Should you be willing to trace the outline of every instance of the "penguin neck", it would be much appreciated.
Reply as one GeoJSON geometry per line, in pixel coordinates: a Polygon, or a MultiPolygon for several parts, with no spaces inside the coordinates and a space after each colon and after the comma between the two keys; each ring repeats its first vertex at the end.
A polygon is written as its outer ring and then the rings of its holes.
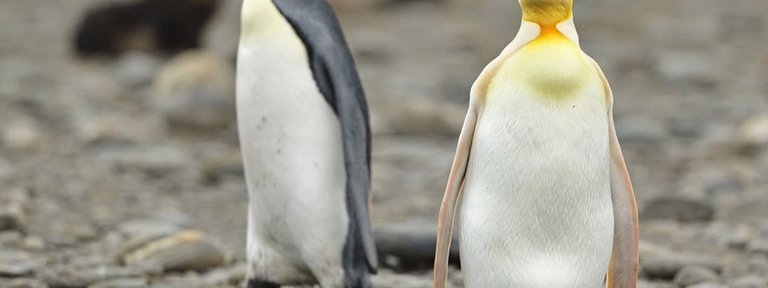
{"type": "Polygon", "coordinates": [[[544,24],[523,20],[517,38],[524,38],[526,43],[526,44],[535,41],[556,38],[566,38],[575,44],[575,45],[580,47],[578,34],[574,24],[573,17],[569,17],[568,19],[556,24],[544,24]]]}
{"type": "Polygon", "coordinates": [[[285,19],[271,0],[245,0],[242,5],[241,16],[241,39],[247,39],[265,35],[278,29],[279,24],[285,21],[285,19]]]}

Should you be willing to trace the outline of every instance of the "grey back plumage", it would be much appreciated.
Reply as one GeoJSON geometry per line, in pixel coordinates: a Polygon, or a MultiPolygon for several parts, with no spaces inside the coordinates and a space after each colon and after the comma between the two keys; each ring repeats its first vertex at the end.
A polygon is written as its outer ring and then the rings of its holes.
{"type": "Polygon", "coordinates": [[[338,116],[341,126],[343,140],[347,181],[346,186],[346,200],[350,223],[344,250],[343,261],[347,287],[369,287],[368,273],[376,273],[378,262],[369,216],[368,203],[371,184],[370,159],[371,137],[369,127],[369,115],[363,89],[352,57],[337,19],[330,5],[323,0],[272,0],[305,44],[315,80],[320,91],[338,116]]]}

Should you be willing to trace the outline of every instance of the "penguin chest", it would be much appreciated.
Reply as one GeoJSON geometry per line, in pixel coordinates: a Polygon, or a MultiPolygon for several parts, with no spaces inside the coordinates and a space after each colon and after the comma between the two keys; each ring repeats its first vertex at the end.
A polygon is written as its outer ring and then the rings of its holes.
{"type": "Polygon", "coordinates": [[[534,71],[503,71],[522,67],[518,65],[501,69],[490,88],[476,126],[462,197],[461,212],[461,242],[462,262],[468,287],[600,287],[606,271],[612,247],[613,219],[611,198],[607,109],[601,81],[594,70],[578,63],[580,59],[566,59],[574,62],[559,70],[545,63],[534,71]],[[591,72],[580,76],[581,70],[591,72]]]}

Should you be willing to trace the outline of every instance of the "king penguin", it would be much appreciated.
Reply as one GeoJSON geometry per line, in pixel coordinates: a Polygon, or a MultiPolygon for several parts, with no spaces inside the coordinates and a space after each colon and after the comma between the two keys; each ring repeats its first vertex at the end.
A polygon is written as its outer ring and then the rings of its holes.
{"type": "Polygon", "coordinates": [[[638,265],[638,221],[634,193],[614,128],[612,109],[613,96],[605,77],[596,62],[581,50],[572,15],[573,0],[520,0],[523,18],[517,37],[481,73],[471,89],[470,104],[461,133],[439,216],[434,277],[434,287],[445,288],[448,253],[454,225],[454,215],[458,212],[461,263],[466,288],[599,288],[636,288],[638,265]]]}
{"type": "Polygon", "coordinates": [[[369,218],[370,166],[370,137],[367,106],[360,80],[337,19],[328,3],[323,0],[244,0],[242,7],[241,35],[239,44],[237,70],[237,114],[239,135],[249,196],[248,228],[247,237],[247,288],[269,288],[290,285],[319,285],[324,288],[370,288],[370,274],[376,271],[378,262],[369,218]]]}

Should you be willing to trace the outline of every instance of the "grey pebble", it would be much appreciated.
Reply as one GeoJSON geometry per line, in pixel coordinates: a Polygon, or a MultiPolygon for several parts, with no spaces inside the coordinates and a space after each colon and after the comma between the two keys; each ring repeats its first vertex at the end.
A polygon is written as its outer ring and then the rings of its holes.
{"type": "Polygon", "coordinates": [[[185,230],[170,235],[158,237],[145,237],[130,241],[127,248],[122,249],[118,257],[121,262],[128,265],[157,264],[166,271],[200,271],[222,266],[230,262],[231,256],[218,240],[199,231],[185,230]]]}
{"type": "Polygon", "coordinates": [[[726,286],[720,283],[716,282],[703,282],[705,283],[694,284],[696,285],[687,286],[686,288],[727,288],[726,286]]]}
{"type": "Polygon", "coordinates": [[[43,261],[40,260],[25,252],[5,249],[0,252],[0,277],[21,277],[29,275],[33,273],[43,265],[43,261]]]}
{"type": "Polygon", "coordinates": [[[687,82],[702,85],[709,85],[716,82],[718,75],[711,71],[719,71],[713,66],[715,62],[711,61],[711,56],[705,53],[690,53],[690,51],[670,51],[660,55],[659,61],[656,64],[656,72],[665,80],[672,82],[687,82]]]}
{"type": "Polygon", "coordinates": [[[0,278],[0,287],[5,288],[50,288],[47,284],[41,281],[35,279],[23,278],[17,278],[13,279],[9,279],[5,280],[0,278]]]}
{"type": "Polygon", "coordinates": [[[687,266],[678,272],[674,279],[674,283],[682,287],[686,287],[701,283],[710,282],[714,282],[718,280],[718,276],[716,272],[711,269],[703,267],[697,266],[687,266]]]}
{"type": "Polygon", "coordinates": [[[23,236],[20,231],[11,230],[9,231],[0,232],[0,247],[17,247],[22,242],[23,236]]]}
{"type": "Polygon", "coordinates": [[[240,262],[229,267],[219,268],[211,271],[204,276],[204,282],[212,285],[217,284],[236,284],[241,282],[245,280],[247,272],[247,264],[243,262],[240,262]]]}
{"type": "Polygon", "coordinates": [[[47,268],[40,273],[39,277],[53,287],[65,287],[69,288],[82,287],[87,287],[92,284],[112,279],[120,278],[143,277],[142,271],[120,266],[107,264],[90,266],[82,265],[75,265],[69,263],[67,264],[62,264],[47,268]]]}
{"type": "Polygon", "coordinates": [[[748,249],[749,253],[755,254],[768,255],[768,239],[764,238],[759,238],[751,241],[748,245],[748,249]]]}
{"type": "Polygon", "coordinates": [[[720,259],[713,257],[689,254],[671,253],[663,253],[665,254],[651,255],[644,255],[641,259],[642,272],[652,278],[667,279],[673,279],[684,267],[693,266],[698,266],[707,268],[716,271],[721,271],[724,265],[720,259]]]}
{"type": "Polygon", "coordinates": [[[138,170],[143,172],[150,176],[159,177],[179,172],[193,175],[198,172],[195,164],[191,157],[177,147],[165,146],[156,146],[148,148],[130,148],[104,151],[100,156],[105,160],[112,163],[115,169],[122,171],[138,170]]]}
{"type": "Polygon", "coordinates": [[[675,220],[681,222],[704,222],[713,220],[715,213],[715,208],[708,203],[692,199],[677,198],[669,197],[661,197],[651,201],[643,210],[641,214],[642,218],[647,220],[654,219],[660,219],[675,220]]]}
{"type": "Polygon", "coordinates": [[[121,56],[116,64],[115,71],[116,77],[119,83],[124,86],[130,88],[139,88],[150,84],[156,72],[160,65],[159,59],[151,54],[140,52],[131,52],[121,56]]]}
{"type": "Polygon", "coordinates": [[[766,280],[754,275],[747,275],[749,276],[744,276],[735,280],[731,282],[729,286],[732,288],[768,288],[768,285],[766,284],[766,280]]]}
{"type": "Polygon", "coordinates": [[[113,279],[99,282],[88,286],[88,288],[143,288],[149,285],[148,281],[144,278],[119,278],[117,279],[113,279]]]}
{"type": "Polygon", "coordinates": [[[235,119],[235,82],[233,69],[223,60],[215,54],[205,51],[189,51],[181,54],[170,60],[159,72],[154,83],[154,94],[149,102],[155,109],[163,114],[169,123],[182,127],[206,129],[214,129],[228,127],[235,119]]]}
{"type": "Polygon", "coordinates": [[[652,117],[642,116],[632,116],[616,119],[616,128],[617,136],[623,144],[625,142],[629,143],[632,142],[646,144],[658,144],[670,134],[666,125],[658,119],[652,117]]]}
{"type": "Polygon", "coordinates": [[[29,205],[31,196],[29,191],[23,188],[17,188],[9,191],[0,191],[0,231],[14,230],[24,233],[27,229],[27,220],[28,222],[26,211],[29,205]]]}

